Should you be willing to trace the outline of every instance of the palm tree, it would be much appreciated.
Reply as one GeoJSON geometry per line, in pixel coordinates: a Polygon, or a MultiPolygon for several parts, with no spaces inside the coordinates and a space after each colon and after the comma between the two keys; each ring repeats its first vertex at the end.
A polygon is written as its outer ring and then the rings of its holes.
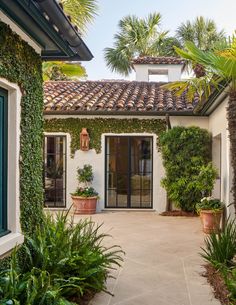
{"type": "Polygon", "coordinates": [[[97,0],[62,0],[60,1],[63,6],[64,11],[70,16],[72,23],[76,25],[79,29],[80,32],[84,34],[85,33],[87,29],[87,25],[93,22],[94,18],[97,14],[98,10],[98,7],[97,0]]]}
{"type": "MultiPolygon", "coordinates": [[[[85,33],[87,29],[87,25],[92,22],[97,14],[98,9],[97,0],[61,0],[61,4],[64,10],[71,20],[73,24],[77,26],[82,34],[86,34],[85,33]]],[[[43,76],[44,80],[65,80],[83,78],[87,76],[85,68],[79,63],[51,62],[43,62],[43,76]]]]}
{"type": "Polygon", "coordinates": [[[231,162],[233,173],[232,189],[233,197],[233,202],[236,214],[236,115],[235,117],[236,109],[236,39],[233,39],[231,45],[223,50],[217,51],[203,51],[198,48],[192,43],[186,43],[185,50],[182,50],[176,47],[176,52],[185,59],[192,61],[193,63],[197,63],[205,67],[206,75],[201,77],[188,80],[189,81],[176,82],[166,86],[165,87],[176,92],[177,95],[182,94],[185,90],[187,93],[187,97],[191,102],[197,93],[201,100],[206,100],[215,89],[220,89],[223,80],[229,87],[228,91],[229,97],[227,112],[229,136],[231,145],[231,162]]]}
{"type": "Polygon", "coordinates": [[[191,41],[200,49],[204,51],[212,50],[218,43],[225,39],[225,32],[222,30],[218,31],[216,24],[213,20],[204,18],[203,16],[199,16],[192,22],[188,20],[180,25],[176,31],[176,38],[179,40],[183,48],[187,41],[191,41]]]}
{"type": "Polygon", "coordinates": [[[132,61],[135,57],[144,56],[159,56],[164,54],[164,50],[170,55],[174,55],[173,45],[169,42],[169,44],[166,42],[168,31],[160,31],[161,15],[158,13],[152,13],[146,18],[139,18],[135,16],[127,16],[120,20],[119,25],[119,32],[114,36],[115,40],[114,47],[105,49],[105,59],[108,67],[112,70],[124,75],[128,75],[132,70],[132,61]]]}
{"type": "Polygon", "coordinates": [[[86,71],[84,67],[79,63],[62,62],[58,62],[51,61],[47,62],[43,62],[43,79],[44,81],[51,80],[55,81],[64,80],[72,80],[72,79],[76,80],[78,79],[87,77],[86,71]]]}

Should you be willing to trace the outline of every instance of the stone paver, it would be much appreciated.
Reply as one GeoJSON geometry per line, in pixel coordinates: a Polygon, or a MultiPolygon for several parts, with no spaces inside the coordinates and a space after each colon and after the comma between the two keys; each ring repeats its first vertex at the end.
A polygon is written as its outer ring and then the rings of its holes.
{"type": "MultiPolygon", "coordinates": [[[[107,212],[94,215],[91,217],[95,222],[104,223],[103,230],[107,233],[111,234],[113,238],[109,242],[120,245],[126,253],[122,268],[114,272],[115,279],[109,279],[107,284],[109,291],[115,295],[113,296],[103,293],[98,294],[90,303],[90,305],[220,305],[219,301],[214,298],[210,287],[207,283],[205,278],[200,275],[203,271],[202,265],[204,263],[199,255],[201,245],[203,246],[204,235],[201,230],[200,222],[198,218],[163,217],[153,212],[107,212]]],[[[87,216],[75,216],[77,220],[87,216]]]]}

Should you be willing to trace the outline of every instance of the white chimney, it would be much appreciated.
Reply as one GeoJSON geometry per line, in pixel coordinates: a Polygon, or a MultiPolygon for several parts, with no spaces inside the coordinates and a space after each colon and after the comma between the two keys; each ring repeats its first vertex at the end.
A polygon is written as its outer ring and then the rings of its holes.
{"type": "Polygon", "coordinates": [[[149,76],[154,75],[166,76],[167,77],[167,81],[170,82],[181,80],[182,70],[184,64],[184,60],[181,59],[176,57],[140,57],[134,60],[133,61],[133,66],[136,73],[136,81],[142,81],[149,82],[151,77],[149,76]]]}

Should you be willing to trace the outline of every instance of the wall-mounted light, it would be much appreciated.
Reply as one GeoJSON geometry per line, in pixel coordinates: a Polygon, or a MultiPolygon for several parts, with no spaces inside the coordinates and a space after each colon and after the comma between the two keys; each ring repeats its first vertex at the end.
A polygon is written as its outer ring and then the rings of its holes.
{"type": "Polygon", "coordinates": [[[89,150],[89,146],[90,140],[89,135],[86,128],[82,128],[82,130],[80,134],[80,149],[83,151],[87,151],[89,150]]]}

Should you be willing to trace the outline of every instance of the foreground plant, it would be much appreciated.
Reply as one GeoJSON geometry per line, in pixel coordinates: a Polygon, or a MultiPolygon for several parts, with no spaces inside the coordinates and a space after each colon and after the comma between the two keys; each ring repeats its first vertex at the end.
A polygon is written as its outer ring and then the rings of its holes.
{"type": "Polygon", "coordinates": [[[202,250],[201,256],[208,262],[214,266],[214,267],[218,268],[222,265],[229,266],[233,264],[232,260],[236,254],[236,231],[235,220],[228,220],[225,226],[220,233],[213,233],[208,236],[205,240],[205,246],[202,250]]]}
{"type": "Polygon", "coordinates": [[[11,258],[10,268],[3,271],[0,275],[0,304],[8,304],[31,305],[42,304],[44,305],[69,304],[73,301],[79,304],[81,299],[86,295],[92,295],[100,291],[106,291],[106,280],[110,275],[110,271],[121,264],[123,251],[117,246],[106,247],[104,239],[109,235],[101,233],[101,225],[97,225],[90,220],[83,220],[74,225],[73,218],[69,219],[67,213],[63,213],[57,215],[55,220],[52,215],[45,215],[42,226],[36,227],[32,237],[26,237],[25,245],[20,250],[15,250],[11,258]],[[13,303],[5,303],[9,301],[13,303]]]}

